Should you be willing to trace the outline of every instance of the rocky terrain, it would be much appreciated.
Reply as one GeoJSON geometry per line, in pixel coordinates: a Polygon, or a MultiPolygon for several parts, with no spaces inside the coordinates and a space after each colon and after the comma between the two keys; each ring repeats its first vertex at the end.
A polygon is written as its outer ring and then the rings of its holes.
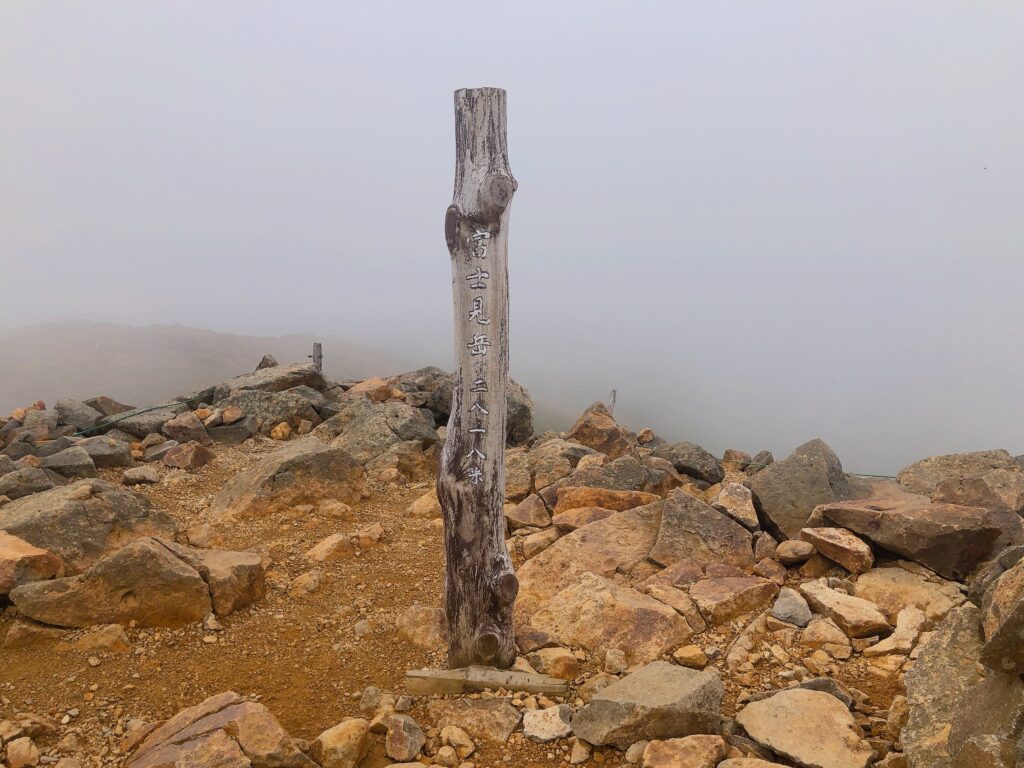
{"type": "Polygon", "coordinates": [[[731,450],[719,459],[691,442],[667,443],[649,428],[632,433],[598,402],[565,433],[534,434],[532,398],[516,384],[510,390],[506,484],[508,543],[521,584],[516,607],[517,664],[499,683],[432,691],[415,688],[409,670],[444,668],[446,646],[440,604],[444,563],[434,475],[451,397],[451,376],[436,368],[362,381],[331,381],[309,365],[281,365],[266,357],[256,370],[156,407],[133,408],[105,396],[27,405],[0,419],[0,755],[8,766],[339,768],[600,765],[657,768],[1010,768],[1024,763],[1024,460],[1001,450],[927,458],[902,470],[894,481],[850,476],[826,442],[812,439],[784,458],[731,450]]]}

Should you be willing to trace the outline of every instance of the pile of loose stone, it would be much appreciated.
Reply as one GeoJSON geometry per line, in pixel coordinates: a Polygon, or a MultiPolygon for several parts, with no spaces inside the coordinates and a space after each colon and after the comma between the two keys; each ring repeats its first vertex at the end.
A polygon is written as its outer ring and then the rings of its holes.
{"type": "MultiPolygon", "coordinates": [[[[508,542],[521,584],[516,609],[517,670],[567,681],[565,696],[504,689],[467,695],[414,697],[367,688],[359,702],[363,717],[345,719],[309,743],[291,738],[263,705],[228,691],[195,704],[162,723],[126,723],[118,759],[135,768],[172,765],[355,767],[378,739],[394,764],[472,767],[481,743],[545,744],[547,760],[569,764],[628,763],[651,768],[868,768],[957,768],[1024,765],[1024,465],[1003,450],[935,457],[904,468],[895,482],[850,477],[826,443],[813,439],[782,460],[730,450],[721,461],[694,443],[666,442],[650,430],[631,433],[601,403],[590,407],[567,433],[532,435],[532,403],[524,389],[511,388],[506,486],[508,542]]],[[[367,497],[367,479],[398,486],[431,479],[444,434],[452,377],[435,368],[360,382],[330,382],[309,365],[279,366],[269,363],[254,372],[190,395],[168,409],[129,409],[105,398],[17,410],[0,428],[0,598],[17,617],[4,642],[10,648],[62,627],[94,628],[79,641],[100,649],[122,642],[119,627],[207,624],[261,600],[269,562],[258,554],[209,549],[215,526],[307,507],[333,508],[339,517],[367,497]],[[229,481],[209,502],[206,523],[184,531],[126,487],[145,481],[152,461],[187,473],[214,457],[217,443],[240,443],[258,433],[283,444],[229,481]],[[114,467],[121,471],[121,486],[95,476],[114,467]]],[[[56,762],[59,725],[28,713],[0,722],[0,745],[9,768],[56,762]]],[[[287,587],[296,598],[317,581],[317,563],[348,559],[385,538],[381,526],[327,538],[305,554],[313,568],[287,587]]],[[[440,654],[446,645],[440,606],[413,606],[397,623],[401,636],[440,654]]],[[[437,496],[430,491],[408,508],[408,515],[441,521],[437,496]]]]}

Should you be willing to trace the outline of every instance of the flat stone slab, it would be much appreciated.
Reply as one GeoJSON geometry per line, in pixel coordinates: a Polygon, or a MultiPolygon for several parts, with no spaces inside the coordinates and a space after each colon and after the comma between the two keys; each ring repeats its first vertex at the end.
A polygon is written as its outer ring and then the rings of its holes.
{"type": "Polygon", "coordinates": [[[718,671],[713,669],[698,671],[656,660],[596,693],[589,703],[577,711],[572,721],[572,729],[576,736],[592,744],[610,744],[624,750],[636,741],[673,738],[698,734],[719,734],[721,726],[720,708],[724,690],[718,671]]]}
{"type": "Polygon", "coordinates": [[[838,698],[820,691],[794,688],[781,691],[768,698],[748,704],[736,715],[736,720],[754,741],[806,768],[866,768],[873,756],[873,749],[859,737],[854,719],[847,707],[838,698]]]}

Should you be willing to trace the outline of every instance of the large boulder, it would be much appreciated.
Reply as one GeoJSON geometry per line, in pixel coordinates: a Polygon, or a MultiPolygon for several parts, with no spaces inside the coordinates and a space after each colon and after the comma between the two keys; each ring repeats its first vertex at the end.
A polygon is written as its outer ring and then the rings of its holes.
{"type": "Polygon", "coordinates": [[[1021,468],[1006,450],[994,450],[936,456],[927,458],[906,467],[897,474],[897,481],[910,492],[930,496],[943,481],[982,477],[995,470],[1006,470],[1019,473],[1021,468]]]}
{"type": "Polygon", "coordinates": [[[683,560],[690,560],[697,564],[723,563],[748,570],[754,566],[752,538],[751,533],[733,519],[680,490],[675,490],[671,496],[652,505],[661,509],[661,519],[656,541],[649,554],[651,561],[661,566],[668,566],[683,560]]]}
{"type": "Polygon", "coordinates": [[[85,449],[79,446],[73,446],[50,455],[45,456],[38,461],[41,469],[53,471],[66,478],[77,478],[94,477],[97,473],[97,468],[90,455],[85,449]]]}
{"type": "Polygon", "coordinates": [[[947,578],[962,580],[991,555],[1002,530],[984,509],[899,499],[869,499],[824,504],[815,510],[814,519],[858,533],[876,545],[921,564],[947,578]]]}
{"type": "Polygon", "coordinates": [[[201,620],[210,613],[212,608],[208,587],[198,572],[177,557],[157,539],[145,538],[132,542],[97,563],[80,575],[22,585],[11,591],[10,598],[22,615],[42,623],[65,627],[84,627],[100,624],[136,622],[140,626],[176,626],[201,620]]]}
{"type": "Polygon", "coordinates": [[[125,764],[126,768],[166,768],[170,766],[216,766],[220,768],[316,768],[316,763],[304,755],[267,708],[262,704],[244,699],[236,693],[228,691],[209,698],[197,705],[182,710],[153,730],[141,743],[125,764]]]}
{"type": "Polygon", "coordinates": [[[583,526],[560,538],[540,553],[518,567],[517,574],[521,587],[516,602],[517,621],[526,622],[541,605],[558,592],[575,583],[587,572],[609,577],[618,571],[627,572],[645,560],[656,538],[662,512],[654,505],[648,505],[614,515],[583,526]]]}
{"type": "Polygon", "coordinates": [[[109,435],[88,437],[79,442],[79,447],[86,451],[97,468],[130,467],[134,464],[130,444],[125,441],[116,439],[109,435]]]}
{"type": "Polygon", "coordinates": [[[655,661],[604,688],[592,697],[589,703],[577,711],[572,721],[572,730],[576,736],[592,744],[611,744],[623,750],[641,740],[666,739],[698,734],[719,734],[721,726],[721,706],[724,690],[718,671],[710,668],[700,672],[663,661],[655,661]]]}
{"type": "Polygon", "coordinates": [[[109,427],[115,426],[119,430],[129,433],[140,440],[152,433],[159,433],[165,423],[171,420],[180,412],[186,409],[185,405],[171,407],[151,409],[136,409],[119,415],[104,423],[109,427]]]}
{"type": "Polygon", "coordinates": [[[62,559],[68,574],[81,573],[108,553],[136,539],[149,536],[173,538],[177,535],[177,524],[169,515],[153,508],[147,499],[133,492],[97,479],[88,479],[12,502],[0,508],[0,528],[40,548],[53,552],[62,559]]]}
{"type": "Polygon", "coordinates": [[[43,469],[35,467],[27,467],[13,471],[0,476],[0,496],[5,496],[11,499],[19,499],[50,490],[54,487],[54,478],[43,469]]]}
{"type": "Polygon", "coordinates": [[[288,443],[284,447],[260,460],[247,470],[233,477],[211,502],[208,513],[211,521],[218,522],[263,515],[300,504],[315,503],[325,499],[336,499],[349,504],[358,502],[365,494],[365,471],[344,449],[326,445],[314,437],[305,437],[288,443]]]}
{"type": "Polygon", "coordinates": [[[678,472],[710,484],[720,483],[724,478],[724,470],[718,459],[700,446],[690,442],[662,443],[653,452],[653,456],[668,460],[678,472]]]}
{"type": "Polygon", "coordinates": [[[785,459],[772,463],[755,474],[748,482],[756,504],[771,532],[780,534],[785,538],[795,538],[806,524],[812,512],[818,505],[852,498],[853,491],[837,456],[825,442],[816,438],[800,446],[785,459]]]}
{"type": "Polygon", "coordinates": [[[341,431],[331,442],[333,446],[343,449],[357,461],[365,464],[385,453],[398,443],[414,442],[425,448],[436,443],[439,439],[433,423],[426,412],[401,402],[389,402],[363,406],[358,414],[345,423],[341,431]]]}
{"type": "MultiPolygon", "coordinates": [[[[252,389],[234,391],[217,401],[216,406],[222,410],[233,406],[239,408],[245,415],[255,417],[259,423],[259,431],[268,436],[275,426],[282,422],[288,423],[293,430],[297,430],[302,421],[308,421],[314,425],[320,424],[320,417],[308,400],[300,395],[285,391],[267,391],[252,389]]],[[[272,371],[277,369],[272,368],[264,370],[272,371]]]]}
{"type": "Polygon", "coordinates": [[[85,431],[93,427],[105,417],[102,413],[84,402],[71,399],[58,400],[54,407],[58,415],[58,423],[71,425],[78,431],[85,431]]]}
{"type": "Polygon", "coordinates": [[[324,391],[328,385],[322,373],[309,363],[287,365],[278,365],[258,369],[252,373],[239,375],[215,387],[211,398],[215,401],[223,399],[231,392],[249,391],[280,392],[301,386],[306,386],[318,391],[324,391]]]}
{"type": "Polygon", "coordinates": [[[948,746],[954,715],[963,708],[968,692],[982,681],[979,662],[982,643],[979,608],[966,604],[952,610],[927,641],[920,646],[916,663],[906,672],[905,681],[909,710],[907,722],[902,731],[901,740],[909,768],[954,768],[948,746]]]}
{"type": "Polygon", "coordinates": [[[991,669],[984,679],[967,691],[958,708],[954,711],[950,725],[947,743],[952,768],[1020,768],[1024,763],[1024,681],[1019,674],[997,672],[991,669]]]}
{"type": "Polygon", "coordinates": [[[584,648],[598,655],[610,649],[623,649],[630,664],[649,662],[685,643],[692,634],[692,629],[683,617],[670,607],[631,588],[618,585],[603,577],[584,572],[576,582],[553,596],[529,621],[533,628],[547,634],[563,645],[584,648]]]}
{"type": "Polygon", "coordinates": [[[636,442],[634,437],[616,422],[608,408],[601,402],[595,402],[584,411],[567,434],[567,439],[574,440],[584,446],[613,458],[628,454],[636,442]]]}
{"type": "Polygon", "coordinates": [[[872,761],[873,751],[870,745],[860,737],[856,722],[846,705],[833,695],[822,691],[792,688],[746,705],[736,716],[736,721],[755,742],[807,768],[865,768],[872,761]]]}
{"type": "MultiPolygon", "coordinates": [[[[508,445],[519,445],[529,441],[533,434],[533,416],[534,402],[528,391],[518,383],[509,379],[506,401],[506,441],[508,445]]],[[[453,374],[447,373],[433,379],[433,388],[427,399],[426,405],[434,415],[439,424],[446,423],[450,415],[453,390],[453,374]]]]}
{"type": "Polygon", "coordinates": [[[11,599],[24,616],[46,624],[69,627],[82,627],[100,624],[133,622],[141,626],[176,626],[203,619],[211,610],[222,617],[250,605],[264,595],[265,566],[257,553],[204,550],[179,545],[163,539],[145,538],[131,543],[103,559],[80,575],[32,583],[12,589],[11,599]]]}

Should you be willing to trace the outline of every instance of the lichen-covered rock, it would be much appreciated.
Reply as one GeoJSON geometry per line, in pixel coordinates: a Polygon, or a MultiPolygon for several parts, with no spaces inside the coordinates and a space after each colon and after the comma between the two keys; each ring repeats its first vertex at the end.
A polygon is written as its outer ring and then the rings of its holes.
{"type": "Polygon", "coordinates": [[[530,620],[531,627],[546,633],[564,645],[585,648],[595,653],[616,648],[623,648],[630,663],[641,663],[653,660],[684,643],[692,634],[692,629],[684,618],[668,606],[631,588],[620,586],[609,580],[591,573],[583,573],[577,582],[552,597],[530,620]]]}
{"type": "Polygon", "coordinates": [[[365,491],[365,470],[343,449],[326,445],[314,437],[305,437],[293,441],[257,462],[247,470],[238,474],[214,497],[209,509],[209,517],[213,523],[263,515],[301,504],[316,503],[326,498],[336,499],[349,504],[359,502],[365,491]]]}
{"type": "Polygon", "coordinates": [[[661,521],[656,541],[649,554],[650,559],[658,565],[667,566],[682,560],[690,560],[699,564],[722,563],[748,570],[754,566],[752,538],[750,532],[736,521],[680,490],[676,490],[666,499],[651,506],[661,508],[661,521]]]}
{"type": "Polygon", "coordinates": [[[575,735],[592,744],[611,744],[622,750],[637,741],[681,737],[696,734],[719,734],[721,725],[721,705],[724,689],[717,670],[707,669],[700,672],[661,661],[655,661],[604,688],[592,697],[589,703],[577,711],[571,723],[575,735]]]}
{"type": "Polygon", "coordinates": [[[944,481],[983,477],[994,470],[1007,470],[1020,473],[1021,468],[1006,450],[995,450],[943,455],[926,458],[906,467],[897,474],[897,481],[911,493],[929,495],[933,493],[938,485],[944,481]]]}

